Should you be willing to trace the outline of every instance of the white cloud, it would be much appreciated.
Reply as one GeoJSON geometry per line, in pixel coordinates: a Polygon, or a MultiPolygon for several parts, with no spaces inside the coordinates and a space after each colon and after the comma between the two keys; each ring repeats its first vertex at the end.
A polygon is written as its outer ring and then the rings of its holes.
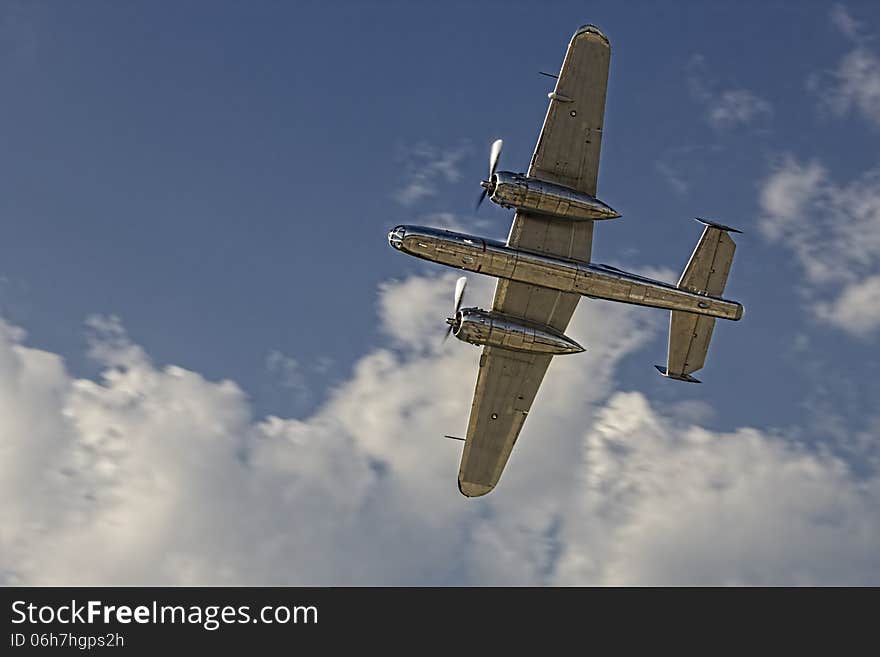
{"type": "Polygon", "coordinates": [[[406,180],[400,189],[395,192],[394,197],[401,205],[409,206],[437,194],[440,184],[457,182],[461,178],[460,162],[467,153],[467,146],[444,149],[439,149],[424,143],[419,143],[401,152],[399,156],[404,162],[407,171],[406,180]]]}
{"type": "MultiPolygon", "coordinates": [[[[396,348],[371,350],[318,410],[306,419],[253,418],[247,396],[231,381],[212,381],[176,366],[157,368],[142,349],[130,343],[117,320],[94,320],[93,354],[105,367],[99,380],[72,378],[59,356],[26,346],[22,330],[0,323],[0,580],[30,584],[201,584],[686,583],[879,583],[878,475],[855,478],[844,463],[776,435],[752,429],[717,435],[692,424],[708,410],[683,407],[667,417],[638,392],[613,394],[616,364],[666,327],[656,311],[583,300],[569,332],[588,352],[554,361],[498,489],[484,499],[464,499],[454,484],[461,446],[440,436],[465,429],[480,350],[451,340],[444,348],[439,342],[455,274],[440,277],[415,277],[382,286],[380,320],[396,348]]],[[[487,306],[493,286],[487,278],[473,277],[470,302],[487,306]]]]}
{"type": "Polygon", "coordinates": [[[730,434],[716,434],[695,426],[677,424],[659,414],[640,393],[617,393],[602,410],[587,437],[580,470],[579,513],[565,524],[561,539],[565,547],[554,580],[559,583],[645,584],[777,584],[808,585],[832,582],[860,585],[880,578],[880,519],[875,512],[880,496],[880,479],[857,480],[842,461],[810,451],[797,443],[747,427],[730,434]]]}
{"type": "Polygon", "coordinates": [[[687,63],[686,74],[687,82],[693,97],[704,102],[711,98],[712,94],[712,88],[715,84],[714,80],[710,80],[706,58],[700,54],[693,54],[687,63]]]}
{"type": "Polygon", "coordinates": [[[861,31],[861,23],[855,19],[843,5],[839,4],[835,4],[829,14],[832,24],[844,35],[851,39],[857,39],[861,31]]]}
{"type": "Polygon", "coordinates": [[[709,122],[718,127],[733,127],[737,125],[744,125],[752,122],[752,120],[762,115],[767,115],[771,113],[771,105],[765,100],[745,89],[730,89],[722,92],[709,106],[709,122]]]}
{"type": "Polygon", "coordinates": [[[86,319],[86,325],[91,331],[89,338],[89,356],[103,364],[112,367],[135,367],[149,360],[141,347],[131,342],[119,318],[114,315],[105,316],[93,315],[86,319]]]}
{"type": "Polygon", "coordinates": [[[764,222],[762,228],[770,238],[778,238],[791,227],[792,222],[797,222],[808,209],[806,207],[818,192],[818,184],[824,181],[826,173],[823,167],[817,162],[811,162],[803,165],[791,158],[787,158],[764,185],[761,191],[760,200],[762,208],[772,219],[764,222]]]}
{"type": "Polygon", "coordinates": [[[815,79],[810,86],[821,94],[821,102],[832,110],[838,116],[845,116],[854,110],[875,125],[880,126],[880,57],[874,52],[863,46],[858,46],[843,57],[838,66],[829,79],[815,79]]]}
{"type": "Polygon", "coordinates": [[[864,336],[870,335],[880,324],[880,274],[846,286],[840,296],[830,303],[823,303],[817,304],[816,311],[819,317],[830,323],[850,332],[864,336]]]}
{"type": "Polygon", "coordinates": [[[834,70],[815,73],[808,78],[807,87],[819,96],[820,107],[830,109],[832,113],[840,117],[847,116],[852,112],[861,114],[863,118],[876,126],[880,126],[880,57],[870,46],[871,39],[865,36],[862,24],[858,21],[841,5],[835,5],[830,14],[831,21],[840,32],[852,42],[852,49],[843,56],[834,70]]]}
{"type": "Polygon", "coordinates": [[[288,356],[277,350],[271,350],[266,359],[266,367],[270,374],[274,375],[277,379],[278,384],[292,394],[296,403],[301,405],[307,403],[310,398],[307,376],[301,364],[294,358],[288,356]]]}
{"type": "Polygon", "coordinates": [[[706,119],[714,128],[723,129],[750,124],[760,118],[769,116],[773,113],[771,104],[751,91],[742,87],[728,88],[720,88],[720,83],[710,75],[705,56],[696,54],[691,57],[687,67],[687,78],[692,97],[706,107],[706,119]]]}
{"type": "Polygon", "coordinates": [[[445,229],[453,231],[472,234],[481,229],[486,229],[489,225],[488,221],[475,216],[463,216],[448,212],[437,212],[418,217],[419,222],[437,228],[445,229]]]}
{"type": "Polygon", "coordinates": [[[842,185],[834,182],[823,165],[816,161],[804,163],[786,156],[763,184],[759,201],[764,214],[759,225],[764,237],[791,250],[805,272],[805,287],[814,310],[819,318],[859,335],[865,335],[880,325],[880,315],[871,307],[859,307],[874,300],[872,278],[880,274],[880,168],[868,171],[852,182],[842,185]]]}
{"type": "Polygon", "coordinates": [[[655,162],[655,168],[661,175],[670,187],[678,194],[686,194],[690,187],[689,183],[683,178],[675,168],[665,161],[659,160],[655,162]]]}

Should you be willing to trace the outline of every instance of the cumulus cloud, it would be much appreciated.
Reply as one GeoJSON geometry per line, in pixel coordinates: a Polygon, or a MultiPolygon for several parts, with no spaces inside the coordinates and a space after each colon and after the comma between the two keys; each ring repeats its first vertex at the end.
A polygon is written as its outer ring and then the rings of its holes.
{"type": "MultiPolygon", "coordinates": [[[[654,311],[583,300],[568,333],[587,347],[587,353],[555,359],[499,487],[487,498],[465,499],[454,484],[462,445],[440,436],[464,431],[480,350],[454,341],[442,346],[443,319],[456,275],[417,276],[384,285],[379,295],[380,314],[390,347],[373,349],[357,362],[350,378],[331,391],[326,402],[307,419],[253,418],[247,395],[232,381],[212,381],[176,366],[157,367],[143,349],[129,342],[118,319],[92,319],[92,354],[104,367],[98,380],[73,378],[59,356],[28,346],[23,330],[0,323],[0,579],[9,584],[306,584],[843,583],[879,583],[878,478],[873,470],[857,478],[845,463],[772,432],[746,428],[718,435],[695,424],[707,411],[662,413],[641,392],[614,393],[617,364],[666,327],[654,311]]],[[[493,289],[490,280],[474,276],[469,303],[487,305],[493,289]]]]}
{"type": "Polygon", "coordinates": [[[772,107],[770,103],[746,88],[721,88],[721,84],[710,73],[705,57],[699,54],[694,54],[689,61],[687,68],[687,81],[693,98],[705,106],[707,120],[714,128],[723,129],[750,124],[758,119],[772,114],[772,107]]]}
{"type": "Polygon", "coordinates": [[[880,315],[872,304],[876,297],[876,278],[880,272],[880,169],[871,170],[845,185],[834,182],[825,167],[817,161],[802,162],[790,156],[783,158],[763,184],[759,200],[764,214],[760,222],[761,233],[771,242],[778,243],[791,250],[805,273],[805,286],[812,307],[818,317],[855,334],[865,335],[880,326],[880,315]]]}
{"type": "Polygon", "coordinates": [[[581,513],[565,524],[561,539],[565,547],[556,574],[556,582],[617,584],[770,584],[809,585],[832,581],[857,585],[876,580],[880,573],[877,543],[880,538],[880,520],[874,511],[880,496],[880,478],[858,480],[843,462],[781,437],[745,427],[731,434],[719,434],[664,418],[640,393],[617,393],[607,402],[585,440],[578,491],[581,513]]]}

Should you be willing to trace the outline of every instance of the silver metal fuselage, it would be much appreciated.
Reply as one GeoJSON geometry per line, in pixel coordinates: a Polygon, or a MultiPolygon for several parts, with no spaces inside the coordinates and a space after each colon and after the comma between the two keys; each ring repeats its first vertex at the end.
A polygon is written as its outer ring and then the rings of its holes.
{"type": "Polygon", "coordinates": [[[693,293],[670,284],[654,280],[601,264],[588,264],[511,248],[501,242],[435,228],[407,225],[394,228],[389,234],[389,242],[395,248],[410,255],[460,269],[590,297],[644,306],[683,311],[738,321],[743,315],[743,306],[735,301],[693,293]]]}

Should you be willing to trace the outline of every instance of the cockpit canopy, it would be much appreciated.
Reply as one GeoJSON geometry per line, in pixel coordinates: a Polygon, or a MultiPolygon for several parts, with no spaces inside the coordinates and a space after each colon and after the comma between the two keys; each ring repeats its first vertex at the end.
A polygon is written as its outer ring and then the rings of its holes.
{"type": "Polygon", "coordinates": [[[400,249],[405,235],[405,230],[404,226],[397,226],[389,232],[388,236],[389,242],[395,249],[400,249]]]}

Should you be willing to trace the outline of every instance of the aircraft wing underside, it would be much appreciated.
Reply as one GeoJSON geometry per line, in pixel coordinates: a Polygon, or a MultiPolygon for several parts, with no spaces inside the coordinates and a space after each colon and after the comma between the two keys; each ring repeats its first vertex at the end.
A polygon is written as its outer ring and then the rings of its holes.
{"type": "MultiPolygon", "coordinates": [[[[570,42],[528,173],[532,177],[564,185],[595,196],[610,53],[608,39],[593,27],[584,27],[577,32],[570,42]]],[[[489,492],[497,484],[537,392],[552,356],[514,352],[487,345],[483,350],[459,474],[459,488],[466,496],[478,496],[489,492]]],[[[589,263],[592,243],[593,222],[564,220],[523,212],[516,212],[507,244],[520,249],[589,263]]],[[[499,278],[492,307],[494,311],[548,325],[565,332],[580,296],[499,278]]]]}

